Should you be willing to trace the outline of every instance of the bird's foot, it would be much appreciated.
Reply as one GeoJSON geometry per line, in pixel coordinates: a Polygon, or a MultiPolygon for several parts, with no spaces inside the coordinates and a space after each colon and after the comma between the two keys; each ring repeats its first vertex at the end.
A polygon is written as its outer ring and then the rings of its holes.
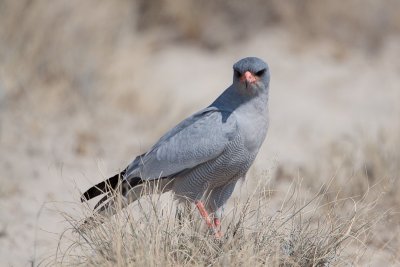
{"type": "Polygon", "coordinates": [[[196,207],[197,207],[201,215],[205,221],[208,227],[212,232],[214,235],[216,239],[220,239],[223,235],[222,231],[220,230],[221,226],[221,223],[219,218],[214,218],[213,222],[205,208],[203,203],[201,201],[197,201],[196,203],[196,207]]]}
{"type": "Polygon", "coordinates": [[[214,218],[214,224],[213,226],[214,230],[214,234],[217,239],[218,239],[222,238],[223,234],[223,232],[221,230],[221,222],[219,218],[214,218]]]}

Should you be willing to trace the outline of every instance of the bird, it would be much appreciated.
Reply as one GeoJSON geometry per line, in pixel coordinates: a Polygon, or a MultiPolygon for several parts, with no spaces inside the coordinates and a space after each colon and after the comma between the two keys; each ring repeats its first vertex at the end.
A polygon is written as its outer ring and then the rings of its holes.
{"type": "Polygon", "coordinates": [[[150,184],[151,188],[161,188],[158,192],[163,193],[171,190],[180,202],[194,204],[207,226],[217,238],[222,237],[221,226],[221,220],[226,203],[231,196],[238,181],[245,178],[246,174],[253,163],[266,137],[269,124],[268,106],[269,98],[270,71],[267,63],[258,57],[246,57],[236,62],[233,66],[233,83],[207,107],[195,113],[182,121],[165,134],[145,153],[138,156],[122,171],[90,188],[82,194],[81,201],[85,202],[98,196],[103,195],[94,208],[94,214],[100,214],[111,216],[116,213],[115,205],[116,201],[115,190],[119,188],[119,196],[123,198],[122,209],[143,195],[144,184],[150,184]]]}

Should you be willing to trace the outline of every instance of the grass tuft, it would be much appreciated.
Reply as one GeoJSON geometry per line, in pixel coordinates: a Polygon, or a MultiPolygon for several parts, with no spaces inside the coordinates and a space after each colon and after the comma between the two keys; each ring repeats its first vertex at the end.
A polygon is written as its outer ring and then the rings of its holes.
{"type": "MultiPolygon", "coordinates": [[[[275,211],[271,209],[272,201],[266,185],[259,186],[243,201],[238,201],[228,210],[222,222],[225,235],[220,239],[215,239],[205,228],[201,219],[194,210],[182,220],[175,219],[178,207],[170,197],[166,200],[157,195],[142,198],[127,209],[120,210],[116,215],[110,218],[93,217],[100,223],[96,228],[81,228],[82,219],[78,220],[69,214],[63,214],[71,227],[64,232],[60,239],[56,255],[43,261],[43,265],[100,266],[222,266],[329,266],[333,264],[355,264],[354,260],[360,258],[350,253],[362,254],[371,228],[381,217],[372,215],[376,202],[365,202],[365,197],[354,201],[352,198],[336,199],[327,204],[324,197],[328,190],[324,188],[312,198],[306,198],[299,182],[293,181],[279,209],[275,211]],[[345,250],[351,246],[352,250],[345,250]]],[[[86,205],[82,210],[85,217],[93,215],[86,205]]]]}

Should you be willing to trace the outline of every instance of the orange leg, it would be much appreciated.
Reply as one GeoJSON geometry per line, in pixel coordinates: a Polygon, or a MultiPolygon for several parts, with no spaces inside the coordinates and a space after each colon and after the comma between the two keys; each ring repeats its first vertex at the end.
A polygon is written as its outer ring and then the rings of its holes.
{"type": "Polygon", "coordinates": [[[213,230],[214,233],[216,238],[220,238],[222,235],[222,233],[218,230],[217,229],[220,225],[220,220],[217,218],[214,219],[214,224],[212,221],[210,218],[210,217],[204,206],[204,204],[200,201],[196,201],[195,203],[197,208],[198,208],[200,214],[204,219],[208,227],[213,230]]]}
{"type": "Polygon", "coordinates": [[[220,230],[221,228],[221,223],[219,218],[214,218],[214,226],[216,230],[215,235],[217,238],[221,238],[223,235],[222,231],[220,230]]]}
{"type": "Polygon", "coordinates": [[[217,228],[219,228],[221,224],[220,220],[218,219],[220,218],[214,218],[214,226],[217,228]]]}
{"type": "Polygon", "coordinates": [[[202,216],[206,223],[208,227],[213,228],[213,225],[207,211],[206,210],[203,203],[200,201],[196,201],[196,206],[198,209],[201,216],[202,216]]]}

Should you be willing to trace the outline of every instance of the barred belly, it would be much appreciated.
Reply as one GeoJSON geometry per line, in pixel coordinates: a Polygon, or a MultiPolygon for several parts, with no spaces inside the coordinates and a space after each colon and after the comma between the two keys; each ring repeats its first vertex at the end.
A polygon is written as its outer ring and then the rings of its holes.
{"type": "Polygon", "coordinates": [[[218,157],[212,160],[199,165],[195,168],[185,171],[175,178],[173,190],[178,197],[182,197],[191,200],[200,200],[206,192],[215,188],[226,185],[231,182],[235,182],[246,174],[255,158],[255,154],[250,154],[241,141],[240,137],[237,137],[229,143],[224,152],[218,157]]]}

